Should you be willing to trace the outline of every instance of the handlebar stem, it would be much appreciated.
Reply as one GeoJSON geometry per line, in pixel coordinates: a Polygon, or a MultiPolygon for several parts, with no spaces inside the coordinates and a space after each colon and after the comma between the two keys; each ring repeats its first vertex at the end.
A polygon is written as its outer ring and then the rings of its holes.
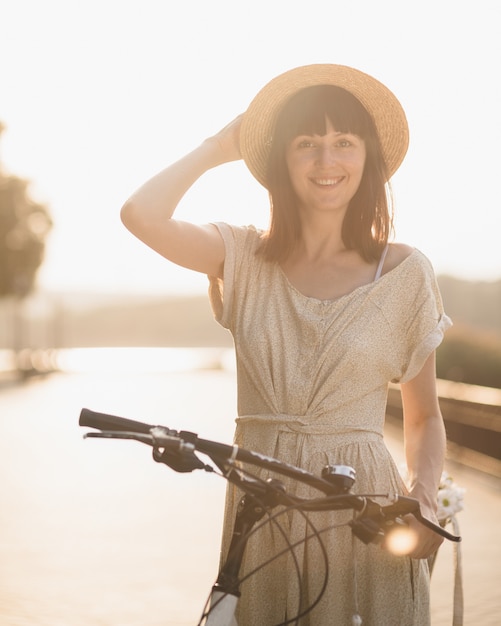
{"type": "Polygon", "coordinates": [[[220,571],[213,589],[239,596],[239,574],[244,553],[253,526],[270,510],[277,506],[280,502],[280,494],[286,492],[283,484],[277,480],[270,480],[265,483],[256,482],[253,488],[256,494],[246,493],[241,499],[238,506],[230,545],[226,559],[220,571]]]}

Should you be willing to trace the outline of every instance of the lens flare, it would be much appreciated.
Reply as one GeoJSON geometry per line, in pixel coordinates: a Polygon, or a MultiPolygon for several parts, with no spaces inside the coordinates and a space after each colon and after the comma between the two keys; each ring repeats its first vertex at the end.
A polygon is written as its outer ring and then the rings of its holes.
{"type": "Polygon", "coordinates": [[[395,555],[407,555],[417,546],[417,535],[412,529],[407,526],[397,526],[390,531],[386,536],[385,543],[386,548],[395,555]]]}

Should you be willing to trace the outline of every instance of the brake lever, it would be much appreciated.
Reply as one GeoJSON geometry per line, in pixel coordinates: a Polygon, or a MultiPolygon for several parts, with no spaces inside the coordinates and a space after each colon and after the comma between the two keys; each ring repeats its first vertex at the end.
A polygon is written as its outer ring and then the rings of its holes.
{"type": "Polygon", "coordinates": [[[461,536],[455,535],[449,532],[443,527],[429,520],[422,515],[419,501],[414,498],[399,495],[397,501],[393,504],[383,508],[383,514],[387,511],[391,513],[394,512],[398,512],[398,517],[401,517],[407,514],[411,514],[422,524],[436,533],[450,541],[455,542],[461,542],[462,540],[461,536]]]}
{"type": "Polygon", "coordinates": [[[97,432],[88,432],[83,435],[84,439],[89,438],[121,439],[124,440],[135,440],[148,445],[153,445],[153,439],[151,435],[138,433],[117,431],[101,431],[97,432]]]}
{"type": "Polygon", "coordinates": [[[160,426],[155,426],[150,429],[149,433],[142,433],[130,431],[107,430],[85,433],[83,438],[96,438],[117,439],[134,440],[158,448],[162,448],[170,452],[177,453],[192,452],[196,449],[192,443],[186,442],[178,436],[175,432],[160,426]]]}
{"type": "Polygon", "coordinates": [[[410,497],[398,496],[396,502],[386,506],[382,506],[371,500],[367,499],[365,508],[361,512],[358,517],[350,522],[354,534],[365,543],[376,542],[380,541],[384,536],[384,526],[388,527],[405,523],[402,517],[406,515],[411,514],[421,523],[441,536],[452,542],[461,542],[462,538],[447,531],[443,527],[432,522],[423,516],[420,509],[419,501],[410,497]]]}
{"type": "Polygon", "coordinates": [[[441,526],[434,523],[422,516],[420,510],[413,513],[414,517],[421,523],[443,537],[453,542],[462,542],[462,537],[451,533],[446,530],[441,526]]]}
{"type": "Polygon", "coordinates": [[[84,434],[84,438],[97,438],[131,440],[138,441],[153,447],[153,458],[156,462],[164,464],[176,471],[182,473],[190,472],[196,469],[203,469],[211,472],[215,470],[212,467],[202,462],[195,454],[195,448],[193,444],[183,441],[180,437],[173,435],[174,431],[170,431],[162,427],[152,427],[149,434],[124,431],[107,431],[91,432],[84,434]]]}

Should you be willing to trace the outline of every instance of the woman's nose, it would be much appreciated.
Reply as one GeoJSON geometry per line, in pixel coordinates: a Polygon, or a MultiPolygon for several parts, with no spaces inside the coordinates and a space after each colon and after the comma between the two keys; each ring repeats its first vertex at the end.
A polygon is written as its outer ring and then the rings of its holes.
{"type": "Polygon", "coordinates": [[[336,156],[334,151],[331,146],[321,146],[318,151],[317,156],[317,160],[320,165],[325,166],[330,166],[336,162],[336,156]]]}

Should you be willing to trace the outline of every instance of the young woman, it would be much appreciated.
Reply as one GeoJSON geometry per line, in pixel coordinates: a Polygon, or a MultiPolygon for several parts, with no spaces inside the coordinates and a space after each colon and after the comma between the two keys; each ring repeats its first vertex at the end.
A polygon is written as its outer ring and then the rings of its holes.
{"type": "MultiPolygon", "coordinates": [[[[443,310],[432,267],[422,253],[406,245],[389,242],[392,224],[388,182],[407,152],[408,132],[405,115],[395,96],[377,80],[355,69],[337,65],[311,65],[292,70],[273,79],[258,94],[246,112],[175,164],[153,177],[131,196],[122,209],[123,223],[140,239],[172,262],[209,275],[211,301],[216,319],[233,334],[237,358],[238,414],[235,440],[239,444],[317,473],[327,464],[343,464],[355,467],[357,493],[408,493],[382,439],[388,383],[400,382],[404,409],[405,452],[410,478],[409,494],[419,499],[425,516],[435,521],[437,491],[444,457],[445,433],[436,393],[434,352],[450,322],[443,310]],[[243,157],[252,174],[270,191],[271,219],[267,232],[222,223],[197,225],[172,219],[173,212],[185,193],[207,169],[243,157]]],[[[427,557],[434,553],[442,540],[413,519],[408,520],[416,541],[406,556],[396,556],[385,549],[352,539],[349,528],[333,529],[323,534],[330,560],[328,590],[314,610],[302,619],[301,625],[326,626],[350,624],[352,619],[376,626],[412,626],[429,624],[427,557]]],[[[296,550],[302,580],[299,588],[291,555],[279,559],[243,583],[238,624],[266,626],[290,619],[316,598],[323,576],[317,544],[312,540],[296,550]]],[[[243,570],[250,571],[285,546],[282,534],[272,524],[252,537],[243,570]]],[[[300,515],[290,513],[278,521],[293,544],[311,532],[300,515]]],[[[223,545],[224,554],[240,494],[228,489],[223,545]]],[[[346,513],[318,513],[313,520],[319,529],[347,520],[346,513]]]]}

